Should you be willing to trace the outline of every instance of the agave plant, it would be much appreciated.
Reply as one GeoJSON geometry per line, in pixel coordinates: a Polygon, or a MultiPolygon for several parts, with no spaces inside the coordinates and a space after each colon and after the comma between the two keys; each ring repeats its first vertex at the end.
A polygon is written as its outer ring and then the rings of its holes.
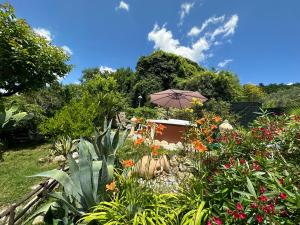
{"type": "Polygon", "coordinates": [[[62,137],[55,142],[54,145],[53,150],[50,152],[54,155],[62,155],[66,156],[70,153],[74,152],[77,148],[77,145],[79,140],[77,139],[73,140],[68,136],[66,137],[62,137]]]}
{"type": "Polygon", "coordinates": [[[109,180],[111,181],[113,177],[114,164],[117,150],[124,145],[126,139],[129,133],[130,132],[126,131],[125,132],[121,138],[120,135],[120,127],[116,130],[115,134],[112,134],[111,125],[112,127],[112,121],[110,121],[108,125],[106,120],[104,124],[103,132],[98,131],[100,130],[95,129],[95,143],[94,143],[96,151],[95,150],[96,155],[94,155],[94,158],[98,159],[102,160],[101,159],[105,158],[107,163],[108,169],[109,180]]]}
{"type": "MultiPolygon", "coordinates": [[[[70,153],[68,155],[67,160],[69,168],[69,173],[56,169],[34,175],[33,177],[45,177],[55,179],[63,186],[63,192],[54,192],[49,195],[58,200],[58,202],[68,209],[76,218],[81,216],[104,199],[105,193],[105,185],[111,182],[113,178],[114,163],[116,150],[123,144],[127,135],[127,131],[121,140],[119,136],[119,128],[113,136],[111,133],[111,121],[109,124],[105,123],[103,132],[96,131],[95,145],[81,138],[77,146],[79,157],[78,163],[73,159],[70,153]]],[[[37,211],[33,216],[37,216],[39,214],[44,213],[52,209],[54,203],[49,205],[42,210],[37,211]]]]}

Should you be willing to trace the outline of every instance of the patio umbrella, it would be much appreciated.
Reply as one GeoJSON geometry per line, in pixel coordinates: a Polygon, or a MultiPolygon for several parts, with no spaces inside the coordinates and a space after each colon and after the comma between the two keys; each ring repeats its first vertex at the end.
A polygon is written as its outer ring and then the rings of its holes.
{"type": "Polygon", "coordinates": [[[182,90],[169,89],[164,91],[155,93],[150,95],[150,101],[155,104],[161,106],[165,108],[178,108],[180,109],[187,108],[191,107],[193,99],[197,99],[201,101],[202,103],[206,101],[207,99],[202,95],[198,92],[183,90],[182,90]]]}

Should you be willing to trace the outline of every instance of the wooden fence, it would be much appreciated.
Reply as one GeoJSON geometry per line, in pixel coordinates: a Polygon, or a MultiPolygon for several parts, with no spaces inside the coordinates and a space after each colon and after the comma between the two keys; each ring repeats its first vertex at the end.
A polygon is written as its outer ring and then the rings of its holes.
{"type": "MultiPolygon", "coordinates": [[[[39,186],[26,195],[20,200],[18,202],[14,203],[8,208],[4,211],[0,213],[0,225],[16,225],[21,224],[24,218],[35,209],[38,205],[47,195],[49,193],[56,187],[57,187],[59,183],[56,180],[50,179],[47,180],[39,184],[39,186]]],[[[64,169],[62,168],[60,169],[66,171],[67,169],[68,168],[64,169]]]]}

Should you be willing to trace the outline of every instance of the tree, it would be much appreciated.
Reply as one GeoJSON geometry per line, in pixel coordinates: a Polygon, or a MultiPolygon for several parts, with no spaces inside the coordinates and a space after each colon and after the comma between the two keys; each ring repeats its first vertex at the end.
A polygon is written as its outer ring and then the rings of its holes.
{"type": "Polygon", "coordinates": [[[144,100],[145,100],[147,96],[155,91],[159,91],[177,87],[180,80],[185,79],[205,70],[194,62],[190,60],[180,56],[171,53],[167,53],[162,51],[156,51],[148,56],[143,56],[138,60],[136,68],[136,76],[135,85],[133,88],[134,91],[132,99],[137,99],[138,95],[142,95],[144,100]],[[150,88],[148,84],[150,84],[150,88]]]}
{"type": "Polygon", "coordinates": [[[83,70],[82,72],[82,76],[80,80],[83,83],[93,79],[97,76],[100,76],[101,74],[100,69],[96,67],[97,68],[88,68],[83,70]]]}
{"type": "Polygon", "coordinates": [[[65,53],[63,49],[53,45],[44,38],[34,33],[31,27],[27,24],[25,20],[16,18],[15,12],[12,6],[8,4],[0,5],[0,90],[1,88],[0,96],[10,96],[16,93],[20,93],[41,88],[56,81],[70,72],[72,66],[66,64],[70,57],[65,53]]]}
{"type": "Polygon", "coordinates": [[[181,80],[178,86],[183,89],[194,91],[198,91],[206,97],[210,99],[210,98],[214,98],[218,100],[231,101],[236,100],[241,93],[241,87],[237,76],[227,71],[213,72],[215,71],[203,71],[187,79],[181,80]]]}
{"type": "Polygon", "coordinates": [[[116,114],[127,106],[125,99],[122,94],[118,90],[118,83],[111,77],[96,76],[95,78],[85,82],[82,86],[80,98],[74,98],[60,110],[55,113],[54,117],[45,120],[39,127],[43,134],[51,136],[64,136],[68,135],[73,138],[88,137],[94,133],[94,125],[101,126],[105,118],[109,120],[115,118],[116,114]]]}
{"type": "Polygon", "coordinates": [[[299,108],[300,106],[300,86],[294,86],[294,87],[276,92],[269,94],[265,99],[264,104],[263,102],[264,107],[272,107],[270,108],[277,107],[292,107],[299,108]]]}
{"type": "Polygon", "coordinates": [[[253,102],[262,102],[266,95],[265,94],[262,88],[253,84],[246,84],[244,85],[243,86],[243,97],[242,99],[246,101],[253,102]]]}

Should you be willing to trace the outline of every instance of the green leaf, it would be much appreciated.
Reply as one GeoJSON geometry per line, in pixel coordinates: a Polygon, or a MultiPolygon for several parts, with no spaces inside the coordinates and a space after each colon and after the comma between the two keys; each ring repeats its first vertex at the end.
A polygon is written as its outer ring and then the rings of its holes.
{"type": "Polygon", "coordinates": [[[247,181],[247,187],[249,192],[256,198],[257,196],[253,185],[251,181],[248,177],[246,177],[247,181]]]}
{"type": "Polygon", "coordinates": [[[68,196],[72,196],[72,195],[79,199],[80,197],[79,192],[80,194],[80,190],[76,189],[76,187],[69,175],[65,172],[57,169],[53,169],[55,170],[52,170],[44,172],[31,176],[29,177],[44,177],[51,178],[57,181],[63,186],[65,191],[68,196]]]}

